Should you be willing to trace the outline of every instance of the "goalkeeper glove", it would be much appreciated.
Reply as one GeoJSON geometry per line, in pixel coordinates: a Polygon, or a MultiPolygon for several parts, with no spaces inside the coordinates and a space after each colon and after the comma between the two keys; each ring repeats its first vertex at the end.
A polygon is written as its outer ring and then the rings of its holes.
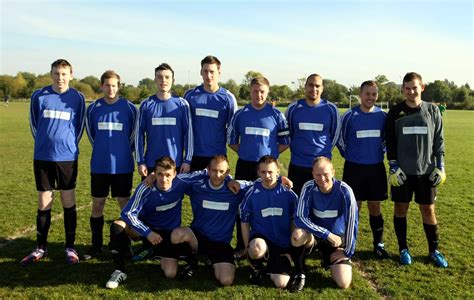
{"type": "Polygon", "coordinates": [[[444,183],[446,179],[446,174],[444,168],[444,164],[443,157],[438,157],[437,160],[436,166],[429,177],[429,179],[432,183],[432,186],[435,187],[444,183]]]}
{"type": "Polygon", "coordinates": [[[389,180],[390,185],[398,187],[399,186],[403,185],[405,180],[407,179],[406,175],[403,171],[398,165],[397,161],[393,160],[389,162],[390,169],[389,174],[390,172],[389,177],[388,182],[389,180]]]}

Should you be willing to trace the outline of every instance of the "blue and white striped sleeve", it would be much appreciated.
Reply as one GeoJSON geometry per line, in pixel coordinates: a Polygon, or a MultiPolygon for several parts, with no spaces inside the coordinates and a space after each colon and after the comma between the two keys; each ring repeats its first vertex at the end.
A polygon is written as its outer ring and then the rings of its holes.
{"type": "Polygon", "coordinates": [[[31,97],[30,106],[30,116],[29,114],[30,127],[33,138],[37,137],[36,136],[37,129],[39,116],[38,117],[39,111],[39,100],[36,96],[40,93],[41,89],[39,89],[34,92],[31,97]]]}
{"type": "Polygon", "coordinates": [[[254,187],[253,185],[246,193],[242,202],[240,205],[239,210],[241,221],[244,223],[250,223],[250,222],[252,215],[252,206],[251,197],[253,193],[254,187]]]}
{"type": "Polygon", "coordinates": [[[78,96],[79,95],[81,100],[78,108],[77,115],[77,121],[75,126],[76,128],[76,142],[78,145],[81,138],[84,130],[85,125],[86,111],[86,106],[85,99],[84,95],[80,92],[78,92],[78,96]]]}
{"type": "Polygon", "coordinates": [[[137,119],[137,123],[135,133],[135,158],[138,166],[144,164],[145,164],[144,154],[145,140],[146,125],[147,120],[145,118],[145,113],[146,105],[148,98],[142,101],[139,109],[137,119]]]}
{"type": "Polygon", "coordinates": [[[312,192],[315,183],[312,180],[305,183],[298,201],[296,212],[295,223],[296,227],[301,228],[315,235],[320,238],[325,239],[330,235],[330,231],[323,227],[317,225],[312,222],[309,216],[310,212],[312,208],[311,201],[312,192]]]}
{"type": "Polygon", "coordinates": [[[285,116],[287,120],[289,131],[289,135],[290,139],[291,139],[294,133],[294,129],[292,125],[292,115],[298,101],[296,100],[289,105],[285,112],[285,116]]]}
{"type": "Polygon", "coordinates": [[[183,112],[184,114],[182,118],[183,123],[184,145],[184,149],[186,154],[184,158],[183,163],[185,163],[190,164],[193,156],[194,141],[193,140],[193,130],[192,123],[191,110],[189,104],[185,99],[181,98],[181,102],[183,105],[184,110],[183,112]]]}
{"type": "Polygon", "coordinates": [[[130,144],[132,148],[132,152],[134,148],[134,147],[136,131],[137,123],[138,110],[137,109],[133,103],[127,100],[127,103],[132,115],[130,127],[131,128],[130,135],[130,144]]]}
{"type": "Polygon", "coordinates": [[[337,108],[335,104],[328,102],[329,106],[330,106],[332,115],[331,128],[332,144],[332,148],[334,148],[335,147],[340,135],[341,129],[341,118],[337,108]]]}
{"type": "Polygon", "coordinates": [[[121,217],[124,221],[138,233],[143,237],[147,237],[150,233],[151,229],[139,219],[139,215],[143,207],[147,200],[147,197],[152,190],[143,184],[140,184],[136,189],[134,194],[127,204],[123,209],[121,213],[121,217]]]}
{"type": "Polygon", "coordinates": [[[86,117],[85,121],[86,131],[88,137],[91,144],[92,145],[94,145],[94,141],[96,132],[95,131],[95,127],[93,123],[92,116],[92,112],[97,102],[95,101],[89,105],[86,111],[86,117]]]}
{"type": "Polygon", "coordinates": [[[232,118],[238,109],[238,105],[235,97],[231,92],[227,91],[228,101],[229,105],[228,114],[227,123],[228,127],[231,122],[232,118]]]}
{"type": "Polygon", "coordinates": [[[229,126],[227,130],[227,143],[230,145],[240,144],[240,134],[238,126],[239,122],[239,116],[242,112],[244,108],[241,108],[234,114],[232,118],[229,126]]]}
{"type": "Polygon", "coordinates": [[[344,246],[344,252],[348,257],[352,257],[354,254],[356,246],[357,233],[358,227],[358,218],[357,203],[354,195],[351,188],[345,183],[342,181],[341,186],[345,203],[344,204],[344,216],[346,228],[345,227],[344,246]]]}
{"type": "Polygon", "coordinates": [[[277,112],[278,120],[278,134],[277,132],[278,138],[278,144],[281,145],[288,145],[290,144],[289,133],[289,129],[287,120],[284,115],[284,114],[279,111],[277,112]]]}
{"type": "Polygon", "coordinates": [[[350,119],[352,115],[352,111],[351,109],[347,111],[346,111],[342,117],[341,128],[339,138],[337,142],[337,147],[341,155],[341,156],[345,158],[345,152],[347,147],[348,135],[348,128],[350,119]]]}

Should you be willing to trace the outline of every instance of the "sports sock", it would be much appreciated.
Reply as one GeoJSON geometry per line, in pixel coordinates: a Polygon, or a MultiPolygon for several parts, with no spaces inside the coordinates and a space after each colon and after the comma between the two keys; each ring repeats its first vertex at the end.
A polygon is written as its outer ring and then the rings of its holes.
{"type": "Polygon", "coordinates": [[[423,223],[423,225],[429,248],[429,252],[432,253],[436,250],[438,249],[439,239],[439,229],[438,224],[431,225],[423,223]]]}
{"type": "Polygon", "coordinates": [[[263,258],[259,259],[253,259],[249,258],[249,260],[250,264],[253,269],[258,271],[263,269],[263,258]]]}
{"type": "Polygon", "coordinates": [[[295,269],[295,273],[298,274],[304,274],[305,264],[306,251],[305,246],[302,246],[298,247],[291,247],[291,252],[292,260],[294,261],[295,269]]]}
{"type": "Polygon", "coordinates": [[[63,207],[64,217],[64,224],[66,240],[66,248],[74,248],[77,219],[76,205],[73,206],[69,208],[67,208],[63,207]]]}
{"type": "Polygon", "coordinates": [[[109,246],[115,266],[115,269],[125,272],[125,266],[126,260],[130,259],[132,255],[131,244],[130,240],[123,227],[113,222],[110,228],[110,241],[109,246]]]}
{"type": "Polygon", "coordinates": [[[373,242],[374,248],[378,244],[383,242],[384,221],[382,214],[381,214],[377,216],[370,215],[369,218],[370,227],[371,227],[373,235],[373,242]]]}
{"type": "Polygon", "coordinates": [[[394,227],[398,241],[399,247],[399,251],[403,250],[404,249],[408,249],[406,237],[407,235],[407,221],[406,217],[401,217],[401,218],[394,216],[394,227]]]}
{"type": "Polygon", "coordinates": [[[92,244],[93,248],[98,249],[96,250],[102,249],[103,243],[103,235],[104,217],[102,216],[95,218],[91,216],[90,219],[90,225],[92,236],[92,244]]]}
{"type": "Polygon", "coordinates": [[[43,210],[45,211],[39,210],[37,212],[36,224],[37,228],[37,244],[38,248],[45,250],[47,246],[47,239],[50,226],[51,222],[51,209],[47,210],[43,210]]]}

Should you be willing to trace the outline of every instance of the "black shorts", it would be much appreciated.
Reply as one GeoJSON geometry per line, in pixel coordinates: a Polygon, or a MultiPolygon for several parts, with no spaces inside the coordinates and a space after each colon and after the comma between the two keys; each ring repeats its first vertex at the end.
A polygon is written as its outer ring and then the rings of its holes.
{"type": "Polygon", "coordinates": [[[391,193],[392,201],[402,203],[409,203],[412,199],[414,193],[415,197],[415,202],[419,204],[434,204],[436,199],[436,195],[437,193],[436,188],[432,186],[433,182],[429,180],[429,175],[407,175],[407,179],[404,184],[399,187],[391,187],[391,193]]]}
{"type": "Polygon", "coordinates": [[[78,161],[64,161],[58,162],[38,160],[34,160],[34,171],[36,186],[37,191],[50,191],[54,189],[61,190],[70,190],[75,189],[76,185],[77,176],[78,170],[78,161]]]}
{"type": "Polygon", "coordinates": [[[198,248],[197,255],[207,255],[212,264],[221,263],[229,263],[235,265],[233,249],[230,243],[219,242],[215,241],[211,241],[205,236],[196,230],[192,228],[190,228],[193,232],[198,242],[198,248]]]}
{"type": "Polygon", "coordinates": [[[339,262],[335,263],[331,261],[330,256],[338,249],[337,247],[333,247],[328,241],[314,236],[316,244],[315,246],[315,250],[321,255],[322,259],[321,266],[327,269],[331,266],[338,264],[345,264],[352,265],[352,261],[348,258],[339,262]]]}
{"type": "Polygon", "coordinates": [[[267,272],[272,274],[276,274],[289,275],[291,271],[290,251],[289,249],[282,248],[274,244],[270,241],[263,235],[259,233],[253,233],[249,238],[249,242],[254,239],[259,238],[263,239],[266,242],[268,251],[268,256],[266,268],[267,272]]]}
{"type": "Polygon", "coordinates": [[[387,176],[383,162],[376,164],[367,165],[354,163],[353,162],[345,161],[342,180],[348,184],[352,189],[357,201],[380,201],[388,199],[387,176]]]}
{"type": "Polygon", "coordinates": [[[159,234],[162,238],[162,242],[157,245],[153,245],[153,253],[154,257],[159,258],[171,258],[178,259],[179,255],[178,251],[177,250],[177,245],[171,243],[171,231],[162,229],[161,230],[157,229],[153,230],[153,231],[159,234]]]}
{"type": "Polygon", "coordinates": [[[258,176],[257,172],[258,162],[242,160],[239,158],[236,164],[235,177],[236,180],[243,180],[252,181],[257,180],[258,176]]]}
{"type": "Polygon", "coordinates": [[[198,171],[202,170],[206,168],[213,157],[194,156],[193,155],[190,168],[190,172],[198,171]]]}
{"type": "Polygon", "coordinates": [[[308,167],[303,167],[297,166],[293,164],[290,162],[289,168],[288,171],[288,175],[289,179],[293,181],[293,186],[292,190],[298,195],[299,195],[303,186],[307,181],[312,180],[313,180],[312,169],[311,167],[307,168],[308,167]]]}
{"type": "Polygon", "coordinates": [[[113,197],[130,197],[132,188],[133,180],[133,173],[115,174],[91,173],[91,193],[92,197],[99,198],[103,198],[108,196],[110,189],[113,197]]]}

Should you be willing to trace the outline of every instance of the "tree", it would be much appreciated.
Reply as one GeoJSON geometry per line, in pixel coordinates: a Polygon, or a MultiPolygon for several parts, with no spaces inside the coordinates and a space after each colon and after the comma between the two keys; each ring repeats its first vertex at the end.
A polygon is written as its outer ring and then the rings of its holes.
{"type": "Polygon", "coordinates": [[[239,93],[240,89],[239,85],[237,85],[236,81],[232,79],[229,79],[227,82],[223,83],[219,83],[220,86],[226,89],[232,93],[237,99],[237,100],[241,100],[239,98],[239,93]]]}
{"type": "Polygon", "coordinates": [[[343,85],[338,83],[334,80],[327,79],[323,79],[324,90],[321,96],[321,98],[325,99],[334,103],[348,103],[348,89],[343,85]]]}
{"type": "Polygon", "coordinates": [[[74,88],[83,93],[86,99],[96,99],[97,97],[97,95],[93,90],[91,86],[87,84],[76,80],[72,80],[69,85],[74,88]]]}
{"type": "Polygon", "coordinates": [[[84,78],[79,81],[83,83],[89,85],[95,93],[99,94],[102,92],[101,89],[101,84],[100,79],[94,76],[88,76],[84,78]]]}
{"type": "Polygon", "coordinates": [[[146,87],[146,88],[150,93],[155,94],[157,90],[156,85],[153,79],[147,78],[143,78],[145,79],[140,80],[138,84],[138,86],[139,88],[146,87]]]}
{"type": "Polygon", "coordinates": [[[432,83],[430,83],[425,85],[425,89],[423,93],[423,98],[425,101],[436,102],[442,102],[451,103],[451,94],[450,83],[445,80],[446,81],[436,80],[432,83]]]}

